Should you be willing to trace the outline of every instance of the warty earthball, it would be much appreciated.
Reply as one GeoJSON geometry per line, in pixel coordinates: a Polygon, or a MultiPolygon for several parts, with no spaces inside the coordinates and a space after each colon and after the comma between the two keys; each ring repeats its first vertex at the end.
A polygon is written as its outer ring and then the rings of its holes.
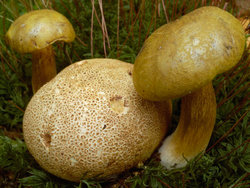
{"type": "Polygon", "coordinates": [[[165,135],[171,114],[171,102],[153,102],[145,100],[138,95],[134,88],[132,78],[132,73],[133,65],[118,60],[108,59],[92,59],[78,62],[69,66],[62,71],[53,79],[37,91],[29,103],[24,114],[23,125],[24,139],[30,152],[42,168],[59,177],[68,180],[77,182],[81,179],[108,179],[148,159],[161,142],[165,135]]]}

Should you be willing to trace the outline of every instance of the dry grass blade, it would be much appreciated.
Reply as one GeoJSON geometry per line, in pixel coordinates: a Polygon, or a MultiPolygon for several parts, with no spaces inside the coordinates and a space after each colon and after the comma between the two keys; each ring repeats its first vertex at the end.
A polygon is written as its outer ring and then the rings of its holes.
{"type": "Polygon", "coordinates": [[[94,54],[93,49],[93,33],[94,19],[95,6],[94,5],[94,0],[91,0],[92,7],[91,22],[91,31],[90,35],[91,39],[90,41],[91,45],[91,57],[93,57],[93,52],[94,54]]]}
{"type": "Polygon", "coordinates": [[[102,23],[103,39],[103,44],[105,57],[107,57],[106,47],[106,43],[105,41],[107,40],[108,47],[110,50],[110,43],[108,33],[106,24],[104,15],[103,6],[102,0],[98,0],[99,4],[100,12],[101,10],[102,23]]]}
{"type": "Polygon", "coordinates": [[[167,24],[169,21],[168,15],[166,10],[167,8],[165,5],[164,0],[162,0],[162,4],[164,12],[166,19],[167,24]]]}
{"type": "Polygon", "coordinates": [[[120,20],[120,8],[121,10],[120,5],[120,0],[117,0],[118,4],[117,9],[117,57],[119,58],[120,55],[119,52],[120,54],[119,49],[119,44],[120,46],[119,41],[119,34],[120,20]]]}

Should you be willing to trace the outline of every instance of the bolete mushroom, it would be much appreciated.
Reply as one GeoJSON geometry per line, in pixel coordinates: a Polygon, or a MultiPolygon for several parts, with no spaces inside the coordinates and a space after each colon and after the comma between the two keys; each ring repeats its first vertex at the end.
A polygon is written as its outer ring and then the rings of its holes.
{"type": "Polygon", "coordinates": [[[145,100],[137,94],[133,85],[132,76],[132,71],[133,65],[118,60],[108,59],[93,59],[77,62],[67,67],[59,73],[56,77],[46,84],[34,95],[26,108],[23,120],[23,131],[25,141],[30,152],[36,160],[44,169],[53,174],[64,179],[77,182],[82,178],[108,179],[128,169],[149,158],[164,137],[171,114],[171,102],[153,102],[145,100]]]}
{"type": "Polygon", "coordinates": [[[29,12],[21,16],[14,21],[11,25],[6,35],[7,42],[12,48],[20,53],[32,53],[32,83],[33,93],[35,93],[40,87],[53,78],[56,74],[56,67],[54,53],[51,45],[56,41],[62,41],[69,42],[73,41],[75,37],[75,33],[73,28],[69,21],[61,14],[53,10],[43,9],[29,12]]]}
{"type": "Polygon", "coordinates": [[[215,122],[216,112],[216,105],[215,94],[212,85],[212,80],[215,76],[228,70],[236,64],[240,59],[243,53],[245,44],[245,36],[244,31],[239,21],[229,13],[219,8],[210,6],[212,7],[203,7],[196,10],[171,23],[164,25],[152,33],[152,34],[145,42],[135,61],[133,76],[134,85],[138,93],[144,98],[155,101],[162,101],[182,97],[181,112],[179,123],[173,134],[166,138],[159,151],[162,164],[168,168],[176,168],[185,166],[188,160],[193,158],[205,150],[209,142],[215,122]]]}

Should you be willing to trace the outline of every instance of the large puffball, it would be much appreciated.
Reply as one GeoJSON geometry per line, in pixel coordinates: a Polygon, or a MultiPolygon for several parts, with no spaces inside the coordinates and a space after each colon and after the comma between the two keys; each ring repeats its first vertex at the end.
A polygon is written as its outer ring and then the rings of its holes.
{"type": "Polygon", "coordinates": [[[171,102],[152,102],[142,99],[135,91],[132,80],[132,73],[133,65],[118,60],[106,59],[93,59],[78,62],[69,66],[59,73],[56,77],[41,88],[33,97],[29,103],[24,114],[23,125],[24,138],[30,152],[42,168],[55,175],[64,179],[77,182],[81,179],[91,178],[100,179],[108,179],[128,169],[149,158],[164,137],[171,114],[171,102]]]}

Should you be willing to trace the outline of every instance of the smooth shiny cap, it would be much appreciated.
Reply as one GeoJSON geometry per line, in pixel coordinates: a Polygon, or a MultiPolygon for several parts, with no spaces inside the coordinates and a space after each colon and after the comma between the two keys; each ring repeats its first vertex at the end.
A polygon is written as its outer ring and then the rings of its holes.
{"type": "Polygon", "coordinates": [[[53,10],[43,9],[41,10],[37,10],[29,12],[21,16],[13,22],[8,31],[6,35],[7,41],[12,48],[17,51],[21,53],[29,53],[46,47],[52,44],[56,41],[62,41],[69,42],[73,41],[75,37],[75,33],[73,28],[71,24],[66,17],[59,13],[53,10]]]}
{"type": "Polygon", "coordinates": [[[169,99],[179,98],[198,90],[213,80],[215,76],[229,70],[238,63],[244,51],[245,45],[245,35],[244,30],[240,22],[231,14],[219,8],[212,6],[208,6],[197,9],[175,21],[162,26],[152,33],[150,37],[145,41],[143,46],[134,63],[133,80],[136,90],[143,98],[155,101],[163,101],[169,99]]]}

